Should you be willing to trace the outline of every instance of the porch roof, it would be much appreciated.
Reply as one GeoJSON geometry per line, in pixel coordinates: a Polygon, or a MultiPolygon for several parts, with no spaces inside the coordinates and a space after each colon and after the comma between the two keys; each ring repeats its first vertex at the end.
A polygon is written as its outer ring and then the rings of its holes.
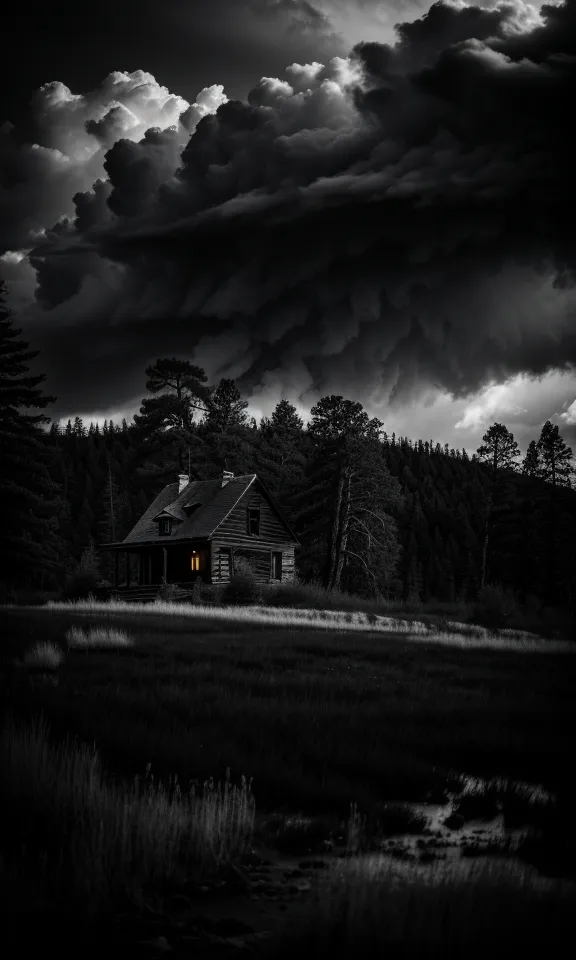
{"type": "Polygon", "coordinates": [[[140,548],[155,546],[154,547],[168,546],[176,544],[183,545],[194,543],[206,546],[208,542],[208,538],[195,537],[172,539],[169,537],[161,537],[155,536],[154,539],[137,541],[120,541],[98,544],[98,550],[112,550],[135,551],[140,548]]]}

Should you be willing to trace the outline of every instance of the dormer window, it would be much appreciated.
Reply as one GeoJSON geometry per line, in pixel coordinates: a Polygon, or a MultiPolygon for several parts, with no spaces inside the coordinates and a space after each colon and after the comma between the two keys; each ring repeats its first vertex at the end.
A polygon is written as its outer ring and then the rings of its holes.
{"type": "Polygon", "coordinates": [[[259,537],[260,517],[260,506],[247,506],[247,535],[259,537]]]}
{"type": "Polygon", "coordinates": [[[159,536],[169,536],[172,531],[172,522],[171,518],[167,517],[162,517],[159,521],[159,536]]]}

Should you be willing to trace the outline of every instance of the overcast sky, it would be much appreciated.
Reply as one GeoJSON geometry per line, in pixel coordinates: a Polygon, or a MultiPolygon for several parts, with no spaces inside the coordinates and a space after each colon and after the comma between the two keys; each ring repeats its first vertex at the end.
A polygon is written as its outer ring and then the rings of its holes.
{"type": "Polygon", "coordinates": [[[255,415],[267,414],[284,395],[305,414],[320,396],[336,392],[361,402],[393,432],[475,450],[490,422],[505,422],[524,448],[549,418],[576,448],[576,306],[572,215],[576,150],[567,136],[576,93],[576,0],[544,7],[519,0],[428,4],[417,0],[123,0],[107,8],[86,2],[74,14],[66,3],[30,4],[3,15],[4,46],[18,55],[3,62],[0,149],[0,268],[18,324],[40,355],[56,417],[130,417],[144,394],[144,367],[159,356],[185,356],[205,367],[212,381],[235,376],[255,415]]]}

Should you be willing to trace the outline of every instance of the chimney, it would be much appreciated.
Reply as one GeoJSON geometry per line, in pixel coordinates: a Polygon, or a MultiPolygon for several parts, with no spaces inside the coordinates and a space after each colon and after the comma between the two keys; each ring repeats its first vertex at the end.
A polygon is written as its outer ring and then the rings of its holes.
{"type": "Polygon", "coordinates": [[[231,479],[234,479],[234,473],[227,470],[224,470],[222,476],[222,487],[226,485],[231,479]]]}
{"type": "Polygon", "coordinates": [[[180,474],[178,477],[179,485],[178,494],[181,494],[182,492],[189,483],[190,479],[188,475],[180,474]]]}

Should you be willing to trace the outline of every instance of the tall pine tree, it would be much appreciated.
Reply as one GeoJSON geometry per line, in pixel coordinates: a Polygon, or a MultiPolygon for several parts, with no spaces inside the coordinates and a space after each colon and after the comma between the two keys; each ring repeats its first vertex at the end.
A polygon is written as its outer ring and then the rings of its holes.
{"type": "Polygon", "coordinates": [[[311,498],[301,516],[301,520],[310,515],[310,505],[316,504],[316,516],[306,532],[316,551],[323,546],[324,558],[323,580],[329,589],[338,589],[342,586],[373,594],[387,589],[395,575],[399,549],[395,524],[389,511],[400,499],[399,486],[389,473],[384,459],[381,438],[382,423],[375,418],[370,419],[360,404],[332,395],[321,399],[312,409],[309,430],[313,446],[310,466],[311,498]]]}
{"type": "Polygon", "coordinates": [[[483,444],[478,448],[477,453],[479,460],[487,464],[490,474],[490,486],[486,514],[481,573],[481,587],[489,580],[489,560],[490,540],[494,533],[496,513],[501,521],[506,512],[506,501],[504,481],[507,473],[517,468],[517,460],[520,455],[520,451],[512,433],[502,424],[494,423],[483,437],[483,444]]]}
{"type": "Polygon", "coordinates": [[[31,351],[26,342],[18,338],[21,331],[14,328],[11,315],[4,305],[4,289],[0,287],[0,530],[0,566],[3,571],[5,591],[17,586],[45,586],[58,571],[61,565],[62,545],[57,533],[58,487],[50,479],[48,468],[49,450],[41,425],[50,421],[48,416],[35,411],[43,409],[55,399],[45,395],[39,387],[46,377],[29,373],[29,361],[38,356],[38,351],[31,351]]]}

